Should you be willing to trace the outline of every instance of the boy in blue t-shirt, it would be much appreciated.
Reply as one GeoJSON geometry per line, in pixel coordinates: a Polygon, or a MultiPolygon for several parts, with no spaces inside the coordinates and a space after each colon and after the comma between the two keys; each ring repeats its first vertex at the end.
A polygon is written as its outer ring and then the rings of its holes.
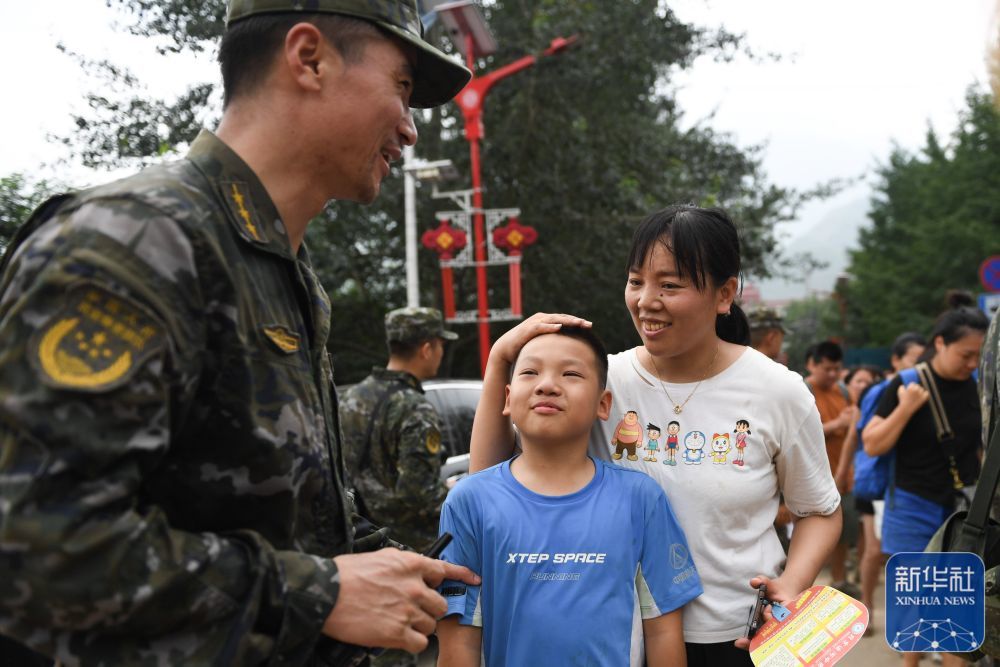
{"type": "Polygon", "coordinates": [[[610,667],[642,664],[643,644],[647,666],[686,664],[680,608],[703,591],[683,534],[659,485],[647,475],[590,458],[586,452],[594,419],[608,419],[612,395],[605,389],[608,364],[604,347],[589,329],[566,327],[555,333],[540,335],[525,344],[513,367],[504,409],[520,432],[522,455],[464,479],[451,491],[442,510],[441,531],[453,533],[454,540],[441,557],[482,574],[481,587],[446,581],[441,589],[450,607],[439,625],[440,667],[479,667],[482,653],[489,667],[539,665],[598,665],[610,667]]]}

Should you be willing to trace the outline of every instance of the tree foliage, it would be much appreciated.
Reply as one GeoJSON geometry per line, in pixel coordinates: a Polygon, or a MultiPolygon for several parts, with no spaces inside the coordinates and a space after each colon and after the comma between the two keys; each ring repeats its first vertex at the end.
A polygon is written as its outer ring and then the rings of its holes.
{"type": "Polygon", "coordinates": [[[25,175],[20,173],[13,173],[0,179],[0,257],[18,226],[25,221],[35,207],[44,201],[49,195],[58,190],[56,186],[45,181],[35,182],[25,175]]]}
{"type": "MultiPolygon", "coordinates": [[[[523,222],[539,229],[540,241],[526,252],[523,265],[525,311],[568,311],[591,318],[611,350],[623,349],[636,343],[623,306],[624,265],[632,230],[641,216],[672,202],[725,206],[741,224],[747,272],[765,278],[781,266],[773,224],[791,218],[804,195],[770,184],[761,168],[761,147],[738,147],[729,137],[702,126],[684,128],[670,85],[672,75],[704,54],[726,59],[745,49],[739,36],[685,24],[660,0],[585,1],[497,0],[484,8],[501,49],[477,66],[480,73],[546,47],[553,37],[580,34],[580,41],[570,50],[498,84],[489,95],[484,117],[483,174],[486,207],[520,207],[523,222]]],[[[335,304],[331,342],[340,381],[354,381],[384,359],[381,313],[405,303],[401,182],[390,178],[376,204],[366,207],[334,202],[310,227],[307,240],[317,269],[335,304]]],[[[67,140],[88,165],[119,166],[183,148],[218,111],[210,82],[198,82],[174,101],[152,100],[136,89],[138,80],[130,71],[100,62],[86,64],[91,71],[117,84],[89,97],[90,115],[76,118],[77,132],[67,140]]],[[[107,0],[125,19],[129,32],[156,38],[159,52],[211,51],[224,26],[225,0],[107,0]]],[[[417,153],[429,159],[451,158],[465,178],[456,188],[469,187],[469,155],[457,106],[450,105],[417,115],[421,138],[417,153]]],[[[448,346],[443,373],[453,375],[478,375],[476,327],[457,326],[462,339],[448,346]]],[[[440,303],[436,258],[421,249],[421,301],[426,304],[440,303]]],[[[458,308],[475,310],[475,277],[471,270],[456,274],[458,308]]],[[[455,207],[430,198],[427,187],[419,189],[420,230],[434,226],[433,211],[455,207]]],[[[496,268],[489,273],[491,308],[508,304],[506,271],[496,268]]],[[[439,26],[428,35],[451,51],[439,26]]],[[[494,324],[494,337],[510,324],[494,324]]]]}
{"type": "Polygon", "coordinates": [[[870,215],[872,226],[861,231],[859,249],[853,253],[849,272],[854,276],[845,289],[849,318],[848,341],[855,344],[888,345],[899,333],[909,330],[928,332],[935,316],[943,309],[945,292],[952,288],[981,292],[977,269],[986,257],[1000,253],[1000,116],[991,94],[970,90],[955,130],[946,146],[929,130],[923,148],[913,155],[896,148],[881,169],[870,215]]]}

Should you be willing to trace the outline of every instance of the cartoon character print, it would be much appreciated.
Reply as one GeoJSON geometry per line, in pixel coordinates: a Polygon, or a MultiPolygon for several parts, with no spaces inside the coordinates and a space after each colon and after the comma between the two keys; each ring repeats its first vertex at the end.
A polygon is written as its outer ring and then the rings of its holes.
{"type": "Polygon", "coordinates": [[[627,458],[631,461],[638,460],[636,449],[642,434],[642,430],[639,424],[638,412],[631,410],[626,412],[623,418],[616,427],[610,444],[615,447],[615,451],[612,455],[613,459],[618,460],[622,458],[623,453],[627,451],[627,458]]]}
{"type": "Polygon", "coordinates": [[[659,439],[661,435],[660,427],[651,423],[648,423],[646,428],[647,442],[646,447],[647,455],[643,460],[645,461],[654,462],[658,461],[655,455],[659,448],[659,439]]]}
{"type": "Polygon", "coordinates": [[[737,451],[737,458],[732,461],[733,465],[744,467],[744,451],[747,445],[747,436],[751,434],[749,421],[745,419],[741,419],[736,422],[736,426],[734,431],[735,439],[735,444],[737,451]]]}
{"type": "Polygon", "coordinates": [[[731,448],[729,432],[723,433],[714,433],[712,441],[712,453],[711,455],[713,464],[725,464],[727,461],[727,456],[731,448]]]}
{"type": "Polygon", "coordinates": [[[704,447],[706,443],[706,438],[704,433],[700,431],[690,431],[684,438],[685,451],[683,456],[685,464],[692,465],[690,464],[700,465],[705,455],[704,451],[704,447]]]}
{"type": "Polygon", "coordinates": [[[679,448],[678,435],[680,431],[680,424],[676,421],[670,421],[667,428],[667,439],[665,445],[665,450],[667,457],[663,462],[664,465],[676,466],[676,454],[679,448]]]}

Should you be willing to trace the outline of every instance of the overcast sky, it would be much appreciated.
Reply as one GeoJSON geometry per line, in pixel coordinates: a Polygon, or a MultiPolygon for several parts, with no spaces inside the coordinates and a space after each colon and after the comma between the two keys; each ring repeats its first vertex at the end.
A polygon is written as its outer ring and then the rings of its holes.
{"type": "MultiPolygon", "coordinates": [[[[717,63],[704,58],[677,79],[678,97],[688,123],[702,122],[732,134],[740,145],[767,143],[763,163],[772,182],[803,189],[828,180],[868,174],[887,157],[894,143],[911,150],[920,147],[929,124],[945,136],[952,130],[967,87],[986,82],[985,54],[990,37],[996,35],[992,0],[677,0],[671,4],[681,18],[705,25],[723,25],[733,32],[745,32],[753,49],[784,54],[782,61],[717,63]]],[[[80,109],[82,95],[94,85],[82,78],[74,62],[56,49],[57,42],[93,58],[106,58],[127,65],[149,82],[150,94],[168,96],[194,81],[213,81],[218,78],[210,54],[200,58],[155,56],[154,45],[111,28],[117,16],[102,0],[48,0],[44,2],[5,2],[0,5],[0,56],[4,102],[0,116],[0,175],[19,170],[36,173],[41,162],[51,163],[65,152],[45,140],[47,134],[68,132],[70,110],[80,109]]],[[[792,237],[845,201],[869,196],[864,182],[832,200],[804,209],[801,223],[785,230],[792,237]]],[[[74,170],[74,179],[102,180],[74,170]]]]}

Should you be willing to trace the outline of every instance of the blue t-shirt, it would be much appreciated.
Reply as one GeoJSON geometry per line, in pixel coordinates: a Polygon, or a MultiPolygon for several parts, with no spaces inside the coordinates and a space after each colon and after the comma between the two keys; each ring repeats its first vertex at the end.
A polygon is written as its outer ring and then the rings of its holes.
{"type": "Polygon", "coordinates": [[[702,592],[700,580],[690,557],[687,542],[659,485],[647,475],[595,460],[595,477],[583,489],[566,496],[542,496],[523,487],[512,475],[508,461],[463,479],[449,494],[441,513],[441,529],[455,536],[441,558],[468,567],[482,576],[482,586],[473,587],[457,582],[445,582],[441,589],[449,605],[448,615],[460,614],[460,624],[481,626],[487,665],[580,665],[625,666],[639,654],[633,643],[633,628],[640,618],[653,618],[679,608],[702,592]]]}

